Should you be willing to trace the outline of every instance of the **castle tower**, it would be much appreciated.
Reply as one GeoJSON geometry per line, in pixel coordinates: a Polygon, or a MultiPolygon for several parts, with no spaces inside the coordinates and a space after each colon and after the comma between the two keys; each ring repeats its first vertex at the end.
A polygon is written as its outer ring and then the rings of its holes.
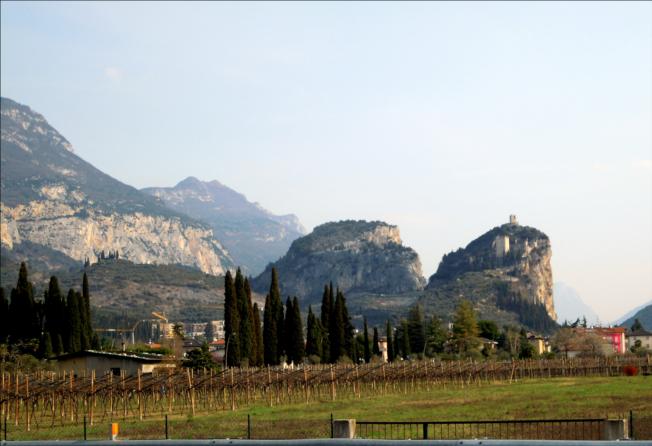
{"type": "Polygon", "coordinates": [[[513,214],[512,213],[509,217],[509,224],[512,225],[516,225],[520,224],[518,222],[517,216],[513,214]]]}

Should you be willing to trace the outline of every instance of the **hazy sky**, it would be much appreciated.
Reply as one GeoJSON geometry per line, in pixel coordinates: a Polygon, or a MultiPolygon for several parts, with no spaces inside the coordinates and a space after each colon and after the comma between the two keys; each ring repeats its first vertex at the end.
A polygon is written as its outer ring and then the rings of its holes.
{"type": "Polygon", "coordinates": [[[485,3],[130,3],[1,3],[1,93],[40,112],[73,144],[77,153],[100,169],[133,186],[171,186],[187,176],[219,180],[276,213],[296,213],[308,229],[323,222],[342,219],[378,219],[399,225],[404,242],[419,252],[426,278],[433,273],[444,253],[463,245],[517,213],[521,223],[539,228],[552,238],[554,280],[572,285],[606,322],[652,298],[652,3],[525,2],[485,3]]]}

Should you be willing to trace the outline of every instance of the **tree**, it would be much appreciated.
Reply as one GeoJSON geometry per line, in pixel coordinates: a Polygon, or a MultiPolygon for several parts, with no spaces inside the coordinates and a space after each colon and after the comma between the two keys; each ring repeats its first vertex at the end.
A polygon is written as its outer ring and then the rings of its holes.
{"type": "Polygon", "coordinates": [[[83,277],[82,286],[83,326],[83,330],[84,336],[82,337],[83,343],[82,348],[85,350],[90,348],[93,336],[92,322],[91,317],[91,313],[90,296],[88,278],[86,272],[84,272],[83,277]]]}
{"type": "Polygon", "coordinates": [[[319,321],[312,312],[311,306],[309,306],[307,321],[306,353],[306,356],[310,358],[316,356],[322,358],[322,348],[323,346],[321,325],[319,321]]]}
{"type": "Polygon", "coordinates": [[[417,354],[423,353],[425,350],[425,338],[424,319],[423,312],[420,305],[418,303],[410,308],[408,315],[408,331],[411,351],[417,354]]]}
{"type": "Polygon", "coordinates": [[[215,333],[214,329],[213,324],[210,320],[206,324],[204,331],[204,335],[206,339],[207,342],[210,343],[214,341],[215,337],[215,333]]]}
{"type": "Polygon", "coordinates": [[[634,332],[643,330],[645,329],[637,317],[631,327],[631,331],[634,332]]]}
{"type": "Polygon", "coordinates": [[[65,302],[59,286],[58,280],[55,276],[51,276],[48,287],[44,294],[45,326],[45,331],[50,333],[51,337],[52,349],[55,354],[62,354],[65,348],[61,341],[65,336],[65,314],[66,316],[65,302]]]}
{"type": "Polygon", "coordinates": [[[412,353],[411,346],[408,321],[406,319],[402,319],[401,322],[400,333],[401,331],[401,343],[400,341],[401,348],[401,352],[404,359],[408,359],[410,354],[412,353]]]}
{"type": "Polygon", "coordinates": [[[245,279],[241,272],[240,268],[238,268],[236,274],[234,286],[235,286],[237,306],[238,321],[237,338],[239,351],[237,364],[246,363],[248,364],[252,350],[253,342],[253,328],[251,324],[251,313],[249,301],[245,285],[245,279]]]}
{"type": "Polygon", "coordinates": [[[6,342],[9,332],[10,319],[9,318],[9,302],[5,295],[4,288],[0,287],[0,343],[6,342]]]}
{"type": "Polygon", "coordinates": [[[322,299],[320,319],[321,319],[322,338],[321,355],[321,361],[324,363],[329,362],[331,358],[330,349],[330,338],[329,331],[331,327],[331,319],[334,309],[332,282],[329,286],[325,285],[322,299]]]}
{"type": "Polygon", "coordinates": [[[65,340],[66,351],[69,353],[74,353],[81,350],[82,325],[82,321],[80,313],[79,294],[72,289],[70,289],[67,296],[66,305],[66,319],[69,328],[65,340]]]}
{"type": "Polygon", "coordinates": [[[386,325],[387,352],[388,360],[389,362],[393,362],[395,358],[395,351],[393,339],[393,331],[390,320],[387,320],[386,325]]]}
{"type": "Polygon", "coordinates": [[[252,310],[252,319],[254,339],[255,353],[254,360],[252,365],[257,366],[263,365],[264,361],[264,345],[260,319],[260,311],[257,303],[254,303],[252,310]]]}
{"type": "Polygon", "coordinates": [[[188,352],[186,359],[182,362],[183,367],[190,368],[198,370],[207,369],[218,369],[219,367],[213,358],[209,351],[208,343],[204,342],[199,349],[194,349],[188,352]]]}
{"type": "Polygon", "coordinates": [[[34,302],[32,285],[28,278],[28,274],[26,265],[23,261],[20,266],[18,279],[16,287],[12,289],[9,307],[10,336],[13,341],[23,340],[25,341],[40,337],[40,331],[36,315],[34,302]]]}
{"type": "Polygon", "coordinates": [[[468,300],[462,299],[458,306],[454,316],[453,327],[453,338],[457,353],[464,353],[478,349],[479,343],[477,339],[478,333],[478,328],[476,320],[475,313],[471,304],[468,300]]]}
{"type": "Polygon", "coordinates": [[[378,327],[374,327],[373,331],[372,350],[372,354],[375,356],[380,356],[379,337],[378,327]]]}
{"type": "Polygon", "coordinates": [[[437,316],[432,315],[428,323],[426,329],[426,353],[428,356],[432,356],[436,353],[441,353],[444,351],[444,347],[447,340],[447,333],[444,329],[440,320],[437,316]]]}
{"type": "Polygon", "coordinates": [[[279,318],[282,321],[283,308],[280,299],[280,293],[276,269],[272,267],[270,289],[269,293],[266,297],[264,312],[263,343],[264,341],[264,362],[268,365],[275,365],[279,364],[280,355],[279,344],[283,341],[279,337],[279,318]]]}
{"type": "Polygon", "coordinates": [[[478,321],[478,326],[479,336],[493,341],[497,341],[500,335],[498,327],[494,321],[485,320],[478,321]]]}
{"type": "Polygon", "coordinates": [[[257,353],[260,348],[258,344],[259,340],[256,334],[254,326],[254,311],[252,301],[252,292],[248,278],[245,278],[244,282],[245,300],[245,305],[247,316],[244,328],[241,322],[241,330],[247,331],[246,335],[249,339],[250,347],[247,354],[249,365],[254,366],[256,362],[257,353]]]}
{"type": "Polygon", "coordinates": [[[45,332],[42,336],[39,343],[39,357],[47,359],[53,356],[52,344],[51,337],[49,332],[45,332]]]}
{"type": "Polygon", "coordinates": [[[353,329],[346,305],[346,301],[343,293],[339,289],[336,293],[335,303],[330,320],[331,325],[329,329],[331,362],[335,363],[343,356],[353,357],[354,342],[353,329]]]}
{"type": "Polygon", "coordinates": [[[287,330],[285,331],[288,341],[289,339],[287,351],[288,361],[298,364],[302,362],[305,355],[305,347],[302,320],[301,319],[300,309],[297,297],[294,297],[292,301],[288,298],[290,304],[287,308],[286,313],[286,319],[290,322],[286,324],[287,330]]]}
{"type": "Polygon", "coordinates": [[[230,271],[227,271],[225,278],[225,301],[224,305],[225,311],[225,328],[226,350],[225,355],[227,362],[226,366],[235,366],[239,365],[240,355],[238,332],[240,326],[239,322],[238,305],[235,285],[230,271]]]}
{"type": "Polygon", "coordinates": [[[364,317],[364,321],[363,342],[363,349],[364,359],[365,363],[370,363],[371,359],[371,352],[370,348],[369,339],[368,326],[366,317],[364,317]]]}

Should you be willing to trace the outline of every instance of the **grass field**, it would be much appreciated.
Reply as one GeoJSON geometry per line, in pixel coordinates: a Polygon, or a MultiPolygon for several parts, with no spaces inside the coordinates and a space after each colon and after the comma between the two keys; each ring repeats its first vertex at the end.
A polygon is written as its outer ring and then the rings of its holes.
{"type": "MultiPolygon", "coordinates": [[[[432,388],[428,390],[400,392],[359,399],[349,399],[306,404],[295,404],[276,407],[258,406],[238,410],[169,418],[170,438],[241,438],[247,436],[247,415],[251,416],[252,438],[306,438],[328,437],[330,433],[330,417],[374,421],[498,420],[544,418],[581,418],[616,417],[628,414],[631,409],[635,416],[635,431],[637,439],[652,439],[652,376],[562,378],[524,380],[512,383],[485,384],[466,387],[453,386],[432,388]]],[[[31,432],[25,432],[23,426],[18,428],[9,424],[7,436],[9,440],[43,439],[81,439],[84,431],[81,425],[32,427],[31,432]]],[[[161,418],[120,422],[121,439],[165,438],[164,423],[161,418]]],[[[107,439],[109,419],[88,428],[88,439],[107,439]]]]}

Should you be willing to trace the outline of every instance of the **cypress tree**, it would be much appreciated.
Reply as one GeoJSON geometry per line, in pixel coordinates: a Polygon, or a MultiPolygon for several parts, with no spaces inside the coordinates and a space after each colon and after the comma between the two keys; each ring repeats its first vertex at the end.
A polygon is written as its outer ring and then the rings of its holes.
{"type": "Polygon", "coordinates": [[[259,308],[257,303],[254,303],[252,310],[252,318],[254,342],[255,349],[255,353],[253,357],[253,366],[259,366],[263,365],[264,358],[263,345],[263,340],[261,328],[260,317],[260,313],[259,308]]]}
{"type": "Polygon", "coordinates": [[[249,362],[251,355],[253,343],[253,328],[251,324],[251,313],[245,285],[245,279],[238,267],[235,280],[235,284],[238,307],[239,325],[239,345],[240,353],[239,358],[240,362],[249,362]]]}
{"type": "Polygon", "coordinates": [[[373,333],[372,350],[372,354],[375,356],[380,356],[379,337],[378,328],[374,327],[373,333]]]}
{"type": "Polygon", "coordinates": [[[371,352],[369,343],[369,339],[368,326],[366,317],[364,317],[364,321],[363,342],[363,349],[364,359],[365,363],[370,363],[371,359],[371,352]]]}
{"type": "Polygon", "coordinates": [[[264,363],[267,365],[273,365],[278,364],[276,360],[278,356],[277,349],[277,331],[275,314],[272,308],[270,293],[266,297],[263,318],[263,337],[264,363]]]}
{"type": "Polygon", "coordinates": [[[323,358],[321,349],[324,344],[322,340],[322,332],[319,321],[312,312],[311,306],[309,306],[307,321],[306,353],[306,357],[317,356],[323,358]]]}
{"type": "Polygon", "coordinates": [[[225,322],[226,356],[227,366],[235,366],[239,364],[239,341],[238,337],[239,323],[237,299],[236,290],[231,273],[228,270],[225,276],[225,302],[224,306],[225,318],[225,322]]]}
{"type": "Polygon", "coordinates": [[[393,362],[395,358],[395,352],[393,336],[393,331],[390,320],[387,320],[386,325],[386,329],[387,351],[387,358],[388,362],[393,362]]]}
{"type": "Polygon", "coordinates": [[[83,275],[82,292],[82,298],[84,314],[84,326],[85,336],[88,343],[86,349],[90,348],[93,336],[92,322],[91,317],[91,311],[90,298],[88,278],[85,271],[83,275]]]}
{"type": "Polygon", "coordinates": [[[65,303],[59,285],[58,280],[55,276],[51,276],[48,287],[44,294],[45,320],[45,331],[49,333],[51,337],[52,349],[54,353],[61,354],[64,350],[64,346],[60,343],[64,331],[65,303]]]}
{"type": "Polygon", "coordinates": [[[294,297],[292,301],[291,310],[291,316],[292,322],[290,325],[292,330],[289,334],[288,338],[291,339],[292,345],[291,349],[292,351],[292,356],[291,360],[296,364],[302,363],[305,356],[305,346],[304,335],[299,302],[297,297],[294,297]]]}
{"type": "Polygon", "coordinates": [[[207,344],[213,342],[215,337],[215,333],[212,322],[208,321],[205,326],[204,331],[204,336],[206,340],[207,344]]]}
{"type": "Polygon", "coordinates": [[[347,306],[346,305],[346,299],[343,293],[338,290],[338,293],[341,297],[341,308],[342,314],[341,319],[343,326],[344,336],[344,340],[343,347],[344,351],[349,357],[353,357],[354,353],[353,349],[355,344],[354,339],[355,333],[353,325],[352,325],[347,306]]]}
{"type": "Polygon", "coordinates": [[[271,365],[275,365],[279,364],[280,357],[282,354],[282,343],[283,307],[280,297],[280,293],[276,269],[272,267],[271,278],[270,291],[266,299],[264,314],[264,327],[263,331],[265,364],[271,365]]]}
{"type": "Polygon", "coordinates": [[[34,304],[32,284],[28,280],[28,276],[26,264],[23,261],[20,266],[18,279],[16,287],[11,290],[11,299],[9,305],[10,321],[10,334],[12,340],[29,340],[40,336],[34,304]]]}
{"type": "Polygon", "coordinates": [[[294,351],[295,344],[292,335],[295,331],[294,326],[295,321],[294,317],[294,313],[293,304],[291,299],[288,295],[286,302],[285,316],[283,326],[283,350],[285,354],[287,364],[291,363],[295,357],[295,349],[294,351]]]}
{"type": "Polygon", "coordinates": [[[344,353],[344,340],[345,336],[344,332],[343,313],[341,297],[340,293],[338,292],[330,319],[329,335],[330,345],[330,362],[335,363],[344,353]]]}
{"type": "Polygon", "coordinates": [[[408,333],[410,344],[410,351],[416,354],[424,352],[425,346],[425,332],[423,311],[418,303],[409,310],[408,317],[408,333]]]}
{"type": "Polygon", "coordinates": [[[407,320],[403,319],[401,322],[401,352],[404,359],[406,360],[411,353],[411,346],[409,334],[409,328],[407,320]]]}
{"type": "Polygon", "coordinates": [[[321,327],[322,331],[321,336],[321,360],[324,364],[331,360],[330,351],[329,330],[331,326],[330,318],[333,312],[332,282],[330,286],[325,285],[322,299],[320,319],[321,319],[321,327]]]}
{"type": "Polygon", "coordinates": [[[80,307],[78,300],[78,294],[72,289],[70,289],[67,296],[66,307],[66,319],[69,327],[66,338],[66,351],[69,353],[74,353],[81,350],[82,323],[79,311],[80,307]]]}
{"type": "Polygon", "coordinates": [[[249,280],[245,276],[244,285],[246,300],[247,320],[247,324],[245,328],[248,333],[250,340],[251,347],[248,351],[249,364],[254,365],[256,362],[257,352],[259,348],[257,344],[258,343],[258,339],[255,333],[254,322],[254,313],[251,288],[249,280]]]}
{"type": "Polygon", "coordinates": [[[40,358],[45,358],[45,359],[49,358],[53,356],[52,343],[50,333],[46,331],[42,336],[40,340],[39,345],[38,353],[40,358]]]}
{"type": "Polygon", "coordinates": [[[86,304],[85,306],[83,295],[78,292],[75,293],[77,294],[76,298],[80,320],[80,350],[86,350],[90,349],[91,340],[91,336],[89,336],[88,329],[86,328],[90,327],[90,323],[87,319],[86,304]]]}
{"type": "Polygon", "coordinates": [[[4,288],[0,287],[0,343],[5,343],[9,334],[9,326],[10,322],[9,313],[9,302],[5,295],[4,288]]]}

